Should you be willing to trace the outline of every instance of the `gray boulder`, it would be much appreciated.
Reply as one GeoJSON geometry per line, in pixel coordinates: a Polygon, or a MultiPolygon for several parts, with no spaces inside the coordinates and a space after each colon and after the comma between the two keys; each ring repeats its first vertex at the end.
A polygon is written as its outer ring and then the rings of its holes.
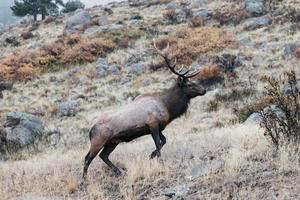
{"type": "Polygon", "coordinates": [[[193,8],[198,8],[208,2],[206,1],[208,0],[191,0],[191,5],[189,5],[193,8]]]}
{"type": "MultiPolygon", "coordinates": [[[[284,93],[287,95],[291,95],[292,93],[292,89],[289,85],[285,85],[283,88],[284,93]]],[[[300,80],[298,80],[296,86],[297,89],[300,93],[300,80]]]]}
{"type": "Polygon", "coordinates": [[[272,22],[271,18],[268,16],[263,16],[261,17],[257,17],[249,19],[244,22],[244,30],[253,30],[263,27],[270,25],[272,22]]]}
{"type": "Polygon", "coordinates": [[[5,137],[7,149],[10,151],[16,151],[22,148],[31,144],[35,141],[35,139],[43,135],[44,133],[44,129],[45,129],[40,119],[37,117],[33,115],[21,112],[12,112],[7,114],[5,123],[6,137],[6,139],[5,137]]]}
{"type": "Polygon", "coordinates": [[[299,44],[295,43],[288,43],[290,44],[286,44],[284,47],[284,56],[287,56],[294,55],[296,51],[300,46],[299,44]]]}
{"type": "Polygon", "coordinates": [[[222,161],[203,161],[201,162],[192,168],[191,174],[191,178],[194,179],[196,179],[202,176],[204,176],[210,173],[212,173],[218,170],[224,166],[224,162],[222,161]]]}
{"type": "Polygon", "coordinates": [[[246,0],[245,4],[245,8],[247,12],[251,13],[252,15],[257,17],[260,16],[264,15],[266,13],[265,0],[246,0]]]}
{"type": "Polygon", "coordinates": [[[206,20],[208,20],[212,18],[213,14],[214,13],[210,10],[201,9],[194,11],[193,16],[194,17],[200,17],[206,20]]]}
{"type": "MultiPolygon", "coordinates": [[[[272,106],[269,106],[265,108],[264,108],[263,112],[267,114],[268,115],[274,113],[278,118],[283,119],[285,118],[285,114],[284,113],[279,107],[275,105],[270,105],[272,106]]],[[[249,123],[260,124],[262,120],[262,117],[260,113],[256,112],[254,113],[252,113],[247,119],[244,123],[249,123]]]]}
{"type": "Polygon", "coordinates": [[[166,196],[172,198],[174,196],[182,196],[180,197],[187,195],[188,191],[189,191],[189,187],[185,184],[181,184],[183,185],[179,185],[168,189],[164,194],[166,196]]]}
{"type": "Polygon", "coordinates": [[[106,58],[100,58],[97,60],[96,67],[96,76],[101,78],[106,76],[111,75],[119,76],[121,73],[120,68],[121,70],[121,67],[115,64],[108,64],[108,62],[106,58]]]}
{"type": "Polygon", "coordinates": [[[78,10],[80,11],[75,12],[75,14],[67,19],[67,20],[64,32],[66,34],[77,32],[83,30],[84,26],[89,23],[91,22],[92,18],[88,12],[83,10],[78,10]]]}
{"type": "Polygon", "coordinates": [[[93,35],[94,34],[103,32],[104,28],[103,30],[103,27],[97,26],[92,26],[88,28],[84,31],[85,36],[86,35],[93,35]]]}
{"type": "Polygon", "coordinates": [[[98,25],[101,26],[106,26],[110,24],[110,23],[107,16],[103,15],[105,16],[101,16],[98,21],[98,25]]]}
{"type": "Polygon", "coordinates": [[[74,116],[78,113],[80,108],[79,109],[80,103],[78,101],[74,100],[71,100],[64,102],[60,104],[59,103],[59,108],[58,115],[61,117],[65,116],[69,117],[74,116]]]}
{"type": "Polygon", "coordinates": [[[146,63],[140,62],[139,63],[129,64],[125,65],[125,69],[128,74],[138,75],[142,75],[145,71],[146,73],[147,67],[146,63]]]}

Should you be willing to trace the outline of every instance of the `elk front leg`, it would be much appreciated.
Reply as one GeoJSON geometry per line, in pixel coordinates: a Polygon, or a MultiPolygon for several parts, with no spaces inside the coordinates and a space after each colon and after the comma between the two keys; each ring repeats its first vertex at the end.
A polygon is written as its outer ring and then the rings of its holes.
{"type": "MultiPolygon", "coordinates": [[[[166,138],[162,133],[161,131],[159,135],[160,136],[161,148],[166,144],[166,138]]],[[[152,152],[150,156],[150,159],[152,159],[157,156],[158,151],[156,150],[152,152]]]]}
{"type": "Polygon", "coordinates": [[[160,157],[161,153],[160,154],[160,149],[161,149],[163,145],[162,146],[160,135],[161,133],[158,128],[152,128],[151,129],[150,128],[151,134],[156,146],[156,150],[151,154],[150,158],[154,158],[155,156],[160,157]]]}

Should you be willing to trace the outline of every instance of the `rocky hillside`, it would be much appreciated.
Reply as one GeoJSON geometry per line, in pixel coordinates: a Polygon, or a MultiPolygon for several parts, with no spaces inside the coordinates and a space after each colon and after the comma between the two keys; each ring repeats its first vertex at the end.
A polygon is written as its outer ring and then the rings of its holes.
{"type": "MultiPolygon", "coordinates": [[[[36,23],[26,20],[18,25],[0,30],[0,199],[162,199],[300,199],[300,173],[299,154],[291,153],[292,147],[275,149],[258,124],[263,120],[257,112],[273,103],[264,90],[266,76],[281,77],[285,71],[293,71],[300,78],[300,32],[300,2],[291,0],[282,1],[272,0],[131,0],[87,9],[56,17],[49,17],[43,21],[36,23]],[[154,41],[157,47],[178,63],[202,70],[196,78],[208,89],[207,95],[193,99],[187,114],[171,123],[164,132],[167,138],[167,143],[162,150],[162,160],[148,159],[155,146],[150,135],[129,143],[119,145],[109,158],[122,169],[124,175],[117,178],[100,159],[95,159],[90,168],[87,182],[82,182],[83,159],[89,148],[88,126],[97,114],[109,110],[115,110],[133,100],[136,96],[149,92],[160,91],[169,87],[175,82],[175,78],[153,48],[154,41]]],[[[290,93],[287,87],[285,94],[290,93]]]]}

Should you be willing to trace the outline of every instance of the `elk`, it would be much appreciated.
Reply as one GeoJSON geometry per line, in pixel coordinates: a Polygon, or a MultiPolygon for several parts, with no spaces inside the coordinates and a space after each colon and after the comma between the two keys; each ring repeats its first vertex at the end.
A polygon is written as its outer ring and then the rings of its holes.
{"type": "Polygon", "coordinates": [[[150,134],[154,141],[156,148],[151,154],[149,158],[160,157],[160,150],[166,144],[166,139],[162,132],[169,123],[183,114],[187,111],[190,101],[193,98],[204,95],[206,91],[199,81],[191,80],[191,78],[197,75],[201,71],[191,71],[189,67],[183,66],[178,70],[176,66],[176,58],[173,63],[162,51],[158,49],[154,42],[154,47],[158,53],[164,60],[171,72],[178,76],[176,83],[170,88],[162,92],[140,95],[132,102],[114,112],[104,113],[98,116],[92,124],[89,134],[91,143],[89,152],[86,154],[84,162],[83,177],[85,180],[89,165],[102,148],[102,152],[98,156],[113,170],[116,175],[121,175],[121,171],[109,160],[109,156],[120,142],[129,142],[139,137],[150,134]]]}

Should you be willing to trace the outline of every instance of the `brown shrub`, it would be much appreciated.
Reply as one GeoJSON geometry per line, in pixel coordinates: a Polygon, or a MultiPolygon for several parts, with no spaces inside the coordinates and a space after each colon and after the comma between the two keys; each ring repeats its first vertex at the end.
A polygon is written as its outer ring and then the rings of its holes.
{"type": "Polygon", "coordinates": [[[189,27],[200,27],[205,25],[205,20],[204,18],[200,16],[195,16],[197,17],[193,17],[189,22],[189,27]]]}
{"type": "Polygon", "coordinates": [[[99,56],[104,56],[115,48],[111,41],[95,38],[81,38],[75,35],[73,36],[67,37],[57,41],[51,44],[45,45],[39,49],[29,52],[18,52],[14,54],[10,55],[3,59],[0,63],[0,79],[21,80],[27,79],[37,73],[57,70],[63,65],[68,65],[76,63],[80,63],[91,62],[95,61],[99,56]]]}
{"type": "Polygon", "coordinates": [[[220,25],[226,25],[230,24],[237,25],[241,23],[242,21],[247,19],[251,17],[251,16],[248,12],[243,9],[232,9],[234,10],[226,11],[217,11],[214,16],[214,19],[220,22],[220,25]]]}
{"type": "Polygon", "coordinates": [[[35,37],[34,36],[32,32],[23,32],[22,34],[21,32],[21,37],[25,40],[35,37]]]}
{"type": "Polygon", "coordinates": [[[234,43],[232,38],[225,34],[221,29],[212,27],[202,28],[179,30],[180,37],[175,44],[170,46],[169,52],[167,52],[171,58],[177,57],[178,63],[190,65],[196,58],[203,54],[211,52],[217,52],[224,48],[228,46],[233,46],[234,43]]]}
{"type": "Polygon", "coordinates": [[[177,21],[177,15],[178,15],[174,9],[170,9],[166,10],[163,14],[163,18],[168,22],[171,23],[176,23],[177,21]]]}
{"type": "Polygon", "coordinates": [[[57,19],[53,16],[48,16],[43,22],[45,23],[43,24],[48,24],[53,22],[57,19]]]}

